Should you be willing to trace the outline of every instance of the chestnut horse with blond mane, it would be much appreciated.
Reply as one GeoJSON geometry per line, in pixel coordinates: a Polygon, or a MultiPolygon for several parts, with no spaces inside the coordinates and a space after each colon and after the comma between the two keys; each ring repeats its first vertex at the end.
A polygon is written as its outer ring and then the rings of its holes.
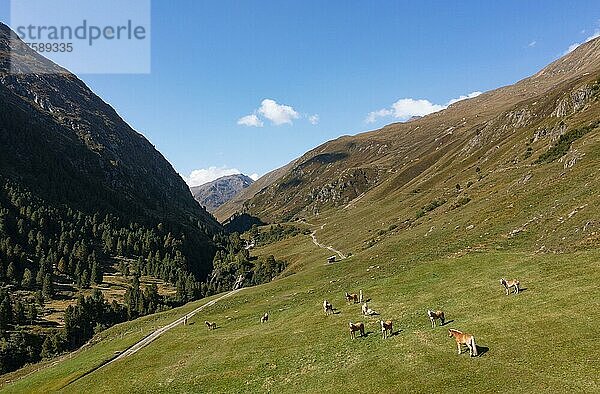
{"type": "Polygon", "coordinates": [[[356,333],[358,330],[360,333],[361,337],[365,335],[364,327],[364,323],[360,322],[355,323],[349,322],[349,327],[351,339],[355,339],[356,333]]]}
{"type": "Polygon", "coordinates": [[[508,297],[510,288],[513,287],[515,288],[514,293],[518,294],[520,289],[519,288],[520,283],[517,279],[509,280],[508,281],[504,278],[503,277],[500,281],[501,285],[502,284],[506,291],[506,294],[508,297]]]}
{"type": "Polygon", "coordinates": [[[461,345],[465,345],[469,348],[470,356],[474,357],[478,355],[477,350],[477,345],[476,347],[474,336],[470,334],[466,334],[454,329],[448,329],[449,337],[453,337],[457,344],[458,350],[458,354],[462,353],[461,345]]]}
{"type": "Polygon", "coordinates": [[[359,302],[359,297],[357,294],[353,293],[354,294],[350,294],[347,292],[346,291],[345,296],[347,303],[351,304],[355,304],[359,302]]]}
{"type": "Polygon", "coordinates": [[[393,322],[392,320],[382,321],[384,320],[380,321],[381,327],[381,331],[383,339],[389,338],[388,337],[388,330],[389,332],[389,336],[393,335],[393,322]]]}
{"type": "Polygon", "coordinates": [[[439,319],[441,323],[441,326],[443,326],[445,322],[445,317],[444,312],[440,310],[436,311],[429,310],[428,309],[427,314],[431,321],[432,327],[433,329],[435,326],[435,319],[439,319]]]}

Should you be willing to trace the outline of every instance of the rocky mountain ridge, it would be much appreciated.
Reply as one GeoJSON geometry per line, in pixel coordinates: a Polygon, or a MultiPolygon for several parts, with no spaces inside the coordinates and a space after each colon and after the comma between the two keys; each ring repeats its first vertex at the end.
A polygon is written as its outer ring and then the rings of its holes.
{"type": "Polygon", "coordinates": [[[254,183],[254,179],[242,174],[237,174],[233,175],[225,176],[200,186],[195,186],[190,188],[194,197],[199,204],[207,209],[208,212],[213,212],[219,207],[236,196],[242,191],[250,186],[254,183]]]}

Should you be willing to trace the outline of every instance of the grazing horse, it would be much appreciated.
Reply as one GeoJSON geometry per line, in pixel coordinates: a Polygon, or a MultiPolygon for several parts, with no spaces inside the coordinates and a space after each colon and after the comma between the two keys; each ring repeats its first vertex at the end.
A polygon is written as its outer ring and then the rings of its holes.
{"type": "Polygon", "coordinates": [[[445,322],[445,317],[444,312],[439,310],[437,311],[427,310],[427,314],[431,321],[432,327],[433,329],[435,326],[435,319],[439,319],[441,323],[441,326],[443,326],[445,322]]]}
{"type": "Polygon", "coordinates": [[[345,295],[345,296],[347,303],[354,303],[354,304],[359,302],[359,297],[356,293],[350,294],[346,292],[345,295]]]}
{"type": "Polygon", "coordinates": [[[503,277],[500,281],[500,282],[505,289],[506,290],[506,294],[508,297],[509,293],[509,289],[513,287],[515,288],[514,293],[517,294],[519,293],[519,287],[520,283],[517,279],[509,280],[508,281],[504,278],[503,277]]]}
{"type": "Polygon", "coordinates": [[[384,320],[380,321],[381,327],[381,331],[383,339],[389,338],[388,337],[388,330],[389,332],[389,336],[393,335],[393,324],[392,320],[382,321],[384,320]]]}
{"type": "Polygon", "coordinates": [[[362,313],[365,317],[366,316],[378,315],[379,313],[375,311],[368,307],[368,304],[365,302],[362,306],[362,313]]]}
{"type": "Polygon", "coordinates": [[[462,353],[461,345],[464,344],[469,348],[470,356],[473,357],[478,355],[474,337],[473,335],[463,333],[460,331],[452,329],[449,329],[449,337],[454,337],[457,344],[458,350],[458,354],[462,353]]]}
{"type": "Polygon", "coordinates": [[[269,317],[269,316],[268,312],[264,312],[266,313],[262,316],[261,315],[260,322],[262,323],[266,323],[268,321],[269,317]]]}
{"type": "Polygon", "coordinates": [[[361,337],[365,335],[364,327],[364,323],[360,322],[356,323],[349,322],[349,327],[351,339],[355,339],[356,331],[359,331],[361,337]]]}
{"type": "Polygon", "coordinates": [[[326,315],[329,315],[334,313],[333,305],[326,300],[324,300],[323,304],[323,308],[326,315]]]}
{"type": "Polygon", "coordinates": [[[217,324],[214,322],[205,321],[205,325],[207,326],[208,330],[213,330],[217,328],[217,324]]]}

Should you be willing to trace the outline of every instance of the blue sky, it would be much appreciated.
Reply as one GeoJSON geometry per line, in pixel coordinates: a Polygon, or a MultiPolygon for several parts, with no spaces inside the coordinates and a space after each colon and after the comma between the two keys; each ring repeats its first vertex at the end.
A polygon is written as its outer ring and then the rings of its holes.
{"type": "MultiPolygon", "coordinates": [[[[436,110],[461,96],[513,83],[534,73],[563,54],[572,44],[584,41],[600,29],[600,4],[596,1],[462,1],[456,6],[444,1],[251,1],[153,0],[152,5],[152,38],[151,73],[146,75],[80,75],[93,90],[109,103],[137,130],[147,136],[185,178],[195,170],[195,183],[234,168],[248,174],[263,174],[288,162],[321,143],[339,136],[367,131],[404,118],[412,112],[436,110]]],[[[0,13],[4,22],[8,20],[7,4],[3,3],[0,13]]]]}

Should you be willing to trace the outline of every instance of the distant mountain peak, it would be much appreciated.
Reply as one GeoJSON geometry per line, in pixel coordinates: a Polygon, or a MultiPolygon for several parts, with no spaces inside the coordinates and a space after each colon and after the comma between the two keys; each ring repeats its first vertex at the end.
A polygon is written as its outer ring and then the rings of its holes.
{"type": "Polygon", "coordinates": [[[212,212],[225,203],[230,200],[254,183],[253,179],[243,174],[236,174],[232,175],[224,176],[213,181],[199,186],[191,187],[192,194],[196,200],[210,212],[212,212]]]}

